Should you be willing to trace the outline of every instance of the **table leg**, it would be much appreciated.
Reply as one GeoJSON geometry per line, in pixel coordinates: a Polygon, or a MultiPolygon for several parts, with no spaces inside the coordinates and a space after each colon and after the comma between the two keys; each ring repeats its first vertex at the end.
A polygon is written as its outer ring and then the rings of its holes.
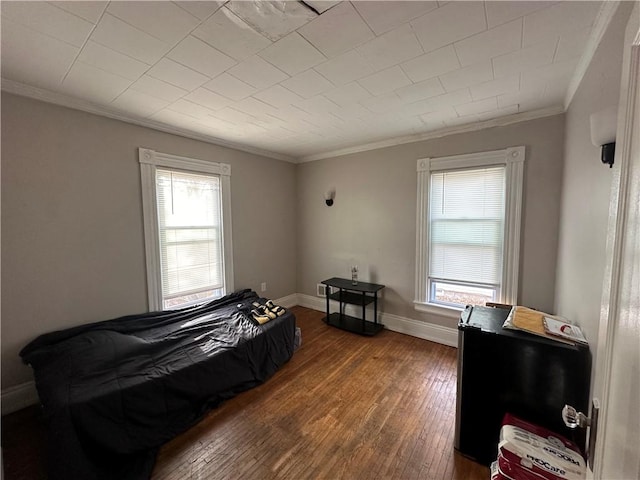
{"type": "Polygon", "coordinates": [[[374,324],[377,324],[377,292],[378,291],[374,292],[374,324]]]}
{"type": "Polygon", "coordinates": [[[330,296],[329,298],[330,290],[330,286],[325,284],[326,309],[326,323],[329,324],[330,310],[330,296]]]}

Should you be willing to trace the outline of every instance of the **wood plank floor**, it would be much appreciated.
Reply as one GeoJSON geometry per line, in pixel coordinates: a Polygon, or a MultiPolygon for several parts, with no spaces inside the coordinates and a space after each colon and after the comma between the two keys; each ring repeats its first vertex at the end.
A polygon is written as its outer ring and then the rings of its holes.
{"type": "MultiPolygon", "coordinates": [[[[152,476],[153,480],[218,479],[396,479],[479,480],[489,478],[488,469],[459,455],[453,448],[456,378],[456,349],[385,330],[374,337],[362,337],[327,326],[322,321],[323,313],[300,307],[293,307],[302,331],[303,344],[290,361],[263,385],[237,396],[211,412],[197,425],[165,445],[161,450],[152,476]]],[[[42,462],[43,430],[31,409],[3,418],[3,449],[6,480],[46,479],[42,462]]]]}

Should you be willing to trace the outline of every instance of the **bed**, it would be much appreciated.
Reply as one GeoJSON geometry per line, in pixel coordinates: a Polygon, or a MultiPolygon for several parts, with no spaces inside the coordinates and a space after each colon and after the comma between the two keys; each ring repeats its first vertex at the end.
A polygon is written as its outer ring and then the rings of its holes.
{"type": "Polygon", "coordinates": [[[203,305],[173,311],[153,312],[84,325],[40,336],[25,347],[20,354],[24,362],[32,366],[48,432],[48,466],[50,479],[145,479],[150,477],[159,447],[194,424],[209,410],[234,395],[264,382],[293,356],[296,333],[295,316],[289,311],[260,326],[250,315],[253,302],[266,302],[251,290],[242,290],[203,305]]]}

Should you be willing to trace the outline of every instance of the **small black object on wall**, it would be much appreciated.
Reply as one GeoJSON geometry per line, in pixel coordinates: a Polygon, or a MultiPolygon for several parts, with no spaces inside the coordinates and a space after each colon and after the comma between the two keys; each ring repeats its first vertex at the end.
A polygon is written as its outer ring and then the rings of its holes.
{"type": "Polygon", "coordinates": [[[615,144],[617,124],[617,109],[614,105],[601,111],[591,114],[590,119],[591,140],[594,146],[601,146],[601,160],[603,164],[607,164],[610,168],[613,166],[615,153],[615,144]]]}

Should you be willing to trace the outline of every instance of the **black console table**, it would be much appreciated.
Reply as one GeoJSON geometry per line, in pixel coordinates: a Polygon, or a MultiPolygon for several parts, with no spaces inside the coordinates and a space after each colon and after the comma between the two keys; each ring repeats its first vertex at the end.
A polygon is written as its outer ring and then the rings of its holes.
{"type": "Polygon", "coordinates": [[[354,285],[350,279],[334,278],[322,281],[321,283],[327,286],[326,291],[326,306],[327,316],[323,319],[327,324],[352,332],[370,336],[374,335],[385,327],[377,321],[377,311],[378,291],[382,290],[385,286],[379,284],[360,282],[354,285]],[[349,316],[343,313],[343,307],[345,304],[362,305],[362,314],[361,318],[349,316]],[[374,306],[374,316],[373,321],[366,321],[366,306],[372,302],[374,306]],[[339,312],[333,313],[330,312],[330,300],[334,300],[339,302],[339,312]],[[331,293],[331,287],[337,288],[338,291],[331,293]]]}

